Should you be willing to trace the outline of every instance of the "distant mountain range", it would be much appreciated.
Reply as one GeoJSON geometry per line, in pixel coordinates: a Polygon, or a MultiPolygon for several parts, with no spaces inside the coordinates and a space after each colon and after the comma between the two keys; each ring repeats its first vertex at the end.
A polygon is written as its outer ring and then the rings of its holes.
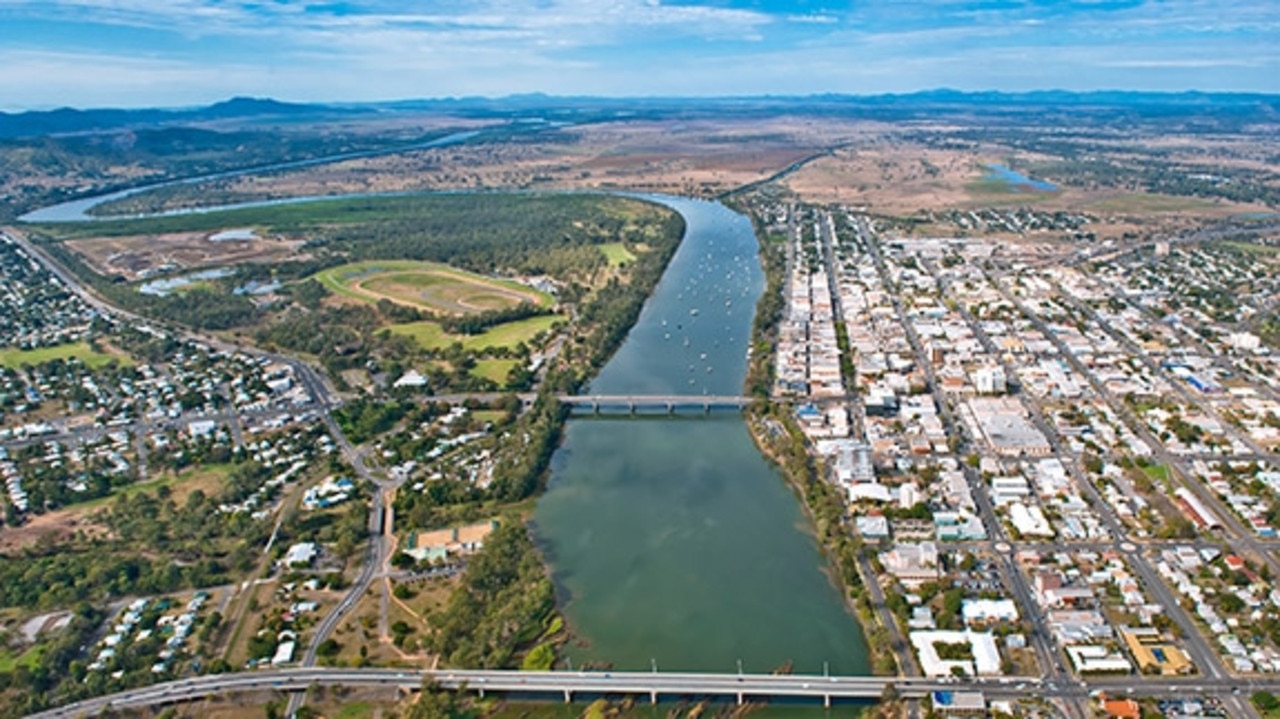
{"type": "Polygon", "coordinates": [[[286,103],[270,99],[238,97],[204,107],[176,109],[147,108],[143,109],[92,109],[84,110],[64,108],[47,111],[32,111],[16,113],[0,113],[0,138],[10,138],[94,132],[163,125],[185,125],[214,122],[221,120],[280,120],[295,121],[311,118],[319,119],[337,114],[350,114],[352,110],[335,106],[286,103]]]}
{"type": "Polygon", "coordinates": [[[372,103],[296,104],[261,98],[240,97],[198,108],[97,109],[63,109],[0,114],[0,139],[118,131],[133,128],[202,124],[232,121],[239,123],[291,123],[372,114],[411,112],[447,112],[461,115],[518,118],[533,115],[546,119],[594,117],[660,113],[760,112],[781,109],[831,111],[866,109],[878,112],[957,108],[1028,110],[1039,108],[1115,108],[1161,114],[1191,112],[1256,113],[1272,119],[1280,118],[1280,95],[1238,93],[1109,91],[1075,92],[1052,90],[1012,93],[991,91],[974,92],[940,89],[906,94],[712,97],[708,98],[666,97],[613,98],[578,96],[552,96],[536,93],[494,98],[474,97],[408,100],[372,103]]]}

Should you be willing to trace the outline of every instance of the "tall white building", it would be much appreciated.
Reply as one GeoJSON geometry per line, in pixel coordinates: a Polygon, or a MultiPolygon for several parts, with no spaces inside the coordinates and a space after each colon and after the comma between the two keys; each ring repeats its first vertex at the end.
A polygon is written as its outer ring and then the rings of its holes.
{"type": "Polygon", "coordinates": [[[999,366],[991,366],[978,369],[973,374],[973,382],[978,393],[987,395],[1004,394],[1007,390],[1007,379],[1003,368],[999,366]]]}

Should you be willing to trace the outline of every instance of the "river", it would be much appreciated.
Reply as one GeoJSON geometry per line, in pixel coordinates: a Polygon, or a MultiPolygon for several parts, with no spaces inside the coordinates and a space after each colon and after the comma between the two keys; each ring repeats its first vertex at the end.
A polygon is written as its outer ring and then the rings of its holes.
{"type": "MultiPolygon", "coordinates": [[[[865,642],[840,593],[823,571],[824,562],[795,496],[753,445],[742,417],[734,414],[692,418],[575,416],[568,424],[565,441],[553,460],[551,481],[534,514],[536,534],[552,568],[568,623],[578,639],[567,651],[575,665],[592,662],[628,669],[727,671],[768,672],[790,661],[798,672],[869,673],[865,642]]],[[[682,213],[687,223],[686,236],[628,338],[588,390],[600,394],[740,394],[744,379],[747,343],[756,301],[765,286],[750,221],[717,203],[669,197],[649,197],[682,213]]]]}
{"type": "MultiPolygon", "coordinates": [[[[567,654],[576,667],[588,662],[622,668],[726,672],[767,672],[788,663],[802,673],[869,674],[868,652],[859,626],[824,570],[826,565],[795,495],[755,448],[740,414],[717,414],[693,417],[574,417],[567,425],[564,443],[553,458],[551,483],[534,511],[535,535],[550,564],[574,640],[567,654]]],[[[641,196],[681,212],[687,224],[685,237],[625,342],[588,389],[600,394],[740,394],[744,382],[747,346],[756,302],[765,285],[750,220],[718,203],[668,196],[641,196]]],[[[89,208],[151,187],[53,205],[24,216],[27,221],[93,221],[89,208]]],[[[457,136],[439,140],[440,145],[465,139],[457,136]]]]}

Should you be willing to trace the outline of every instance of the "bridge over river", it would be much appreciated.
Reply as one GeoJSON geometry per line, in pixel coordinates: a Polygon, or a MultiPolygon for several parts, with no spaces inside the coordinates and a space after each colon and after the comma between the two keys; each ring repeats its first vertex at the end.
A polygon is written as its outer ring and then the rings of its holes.
{"type": "MultiPolygon", "coordinates": [[[[502,693],[549,697],[571,701],[577,696],[631,695],[643,697],[656,704],[662,698],[707,697],[743,703],[750,700],[807,699],[829,706],[835,700],[876,700],[892,684],[903,697],[922,697],[932,691],[959,688],[952,680],[862,676],[833,676],[641,672],[584,672],[562,671],[532,672],[505,670],[448,670],[426,671],[407,669],[297,668],[197,676],[81,701],[33,715],[29,719],[70,719],[97,715],[106,709],[141,708],[192,701],[235,692],[300,691],[313,686],[387,687],[415,692],[428,678],[443,689],[474,691],[479,694],[502,693]]],[[[1015,693],[1040,682],[1037,678],[1007,677],[992,681],[970,681],[968,686],[998,693],[1015,693]]]]}
{"type": "Polygon", "coordinates": [[[741,410],[752,404],[754,398],[743,396],[713,395],[563,395],[558,398],[560,402],[575,407],[589,407],[597,413],[612,408],[624,408],[629,412],[635,412],[646,409],[661,409],[670,414],[682,409],[700,409],[706,413],[714,409],[730,409],[741,410]]]}
{"type": "MultiPolygon", "coordinates": [[[[750,396],[730,395],[715,395],[703,394],[697,395],[603,394],[573,395],[562,394],[556,396],[557,401],[575,408],[588,408],[595,412],[625,411],[630,413],[658,410],[670,413],[692,410],[707,412],[714,410],[743,410],[757,400],[750,396]]],[[[499,393],[466,393],[432,396],[427,399],[456,404],[472,401],[489,403],[510,395],[499,393]]],[[[526,406],[532,405],[538,395],[531,393],[517,393],[516,397],[526,406]]]]}

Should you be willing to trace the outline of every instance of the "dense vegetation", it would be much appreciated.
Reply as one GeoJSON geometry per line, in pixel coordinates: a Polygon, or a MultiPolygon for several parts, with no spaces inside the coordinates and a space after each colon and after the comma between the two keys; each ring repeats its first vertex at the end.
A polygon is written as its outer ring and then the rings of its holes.
{"type": "Polygon", "coordinates": [[[518,521],[507,520],[487,538],[484,548],[473,557],[447,606],[435,620],[439,629],[433,640],[433,647],[449,665],[465,667],[510,667],[517,650],[539,638],[549,625],[555,606],[554,589],[524,525],[518,521]]]}
{"type": "MultiPolygon", "coordinates": [[[[196,490],[181,505],[170,498],[165,487],[154,493],[121,494],[106,507],[100,518],[111,537],[91,540],[75,548],[43,541],[17,556],[0,556],[0,606],[32,608],[67,606],[78,601],[99,601],[120,596],[158,594],[189,587],[212,586],[229,581],[231,571],[246,571],[258,556],[271,528],[245,514],[217,515],[217,501],[196,490]]],[[[231,477],[228,492],[235,492],[237,477],[231,477]]]]}
{"type": "Polygon", "coordinates": [[[87,687],[80,684],[84,677],[84,663],[80,661],[83,647],[92,641],[106,617],[105,613],[82,601],[76,605],[68,626],[43,646],[40,661],[31,668],[17,663],[11,671],[0,671],[0,716],[17,717],[38,711],[71,698],[59,696],[56,692],[69,689],[75,696],[87,696],[91,693],[101,693],[101,687],[87,687]]]}

